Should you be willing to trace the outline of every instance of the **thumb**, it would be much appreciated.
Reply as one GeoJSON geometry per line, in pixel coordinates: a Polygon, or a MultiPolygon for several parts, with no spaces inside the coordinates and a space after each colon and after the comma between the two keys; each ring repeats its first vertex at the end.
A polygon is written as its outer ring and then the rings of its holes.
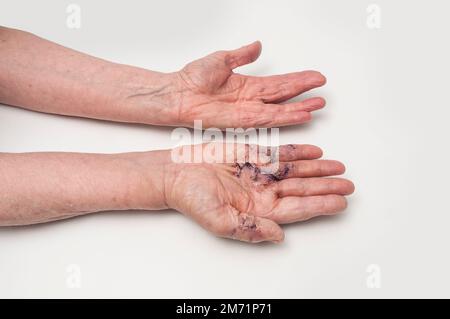
{"type": "Polygon", "coordinates": [[[247,214],[242,213],[237,215],[234,215],[232,220],[230,236],[226,236],[238,240],[255,243],[266,241],[271,241],[277,243],[281,243],[284,239],[284,233],[280,226],[272,220],[247,214]]]}
{"type": "Polygon", "coordinates": [[[256,41],[250,44],[234,50],[227,51],[226,63],[231,70],[238,67],[244,65],[254,62],[259,56],[261,52],[262,46],[260,41],[256,41]]]}

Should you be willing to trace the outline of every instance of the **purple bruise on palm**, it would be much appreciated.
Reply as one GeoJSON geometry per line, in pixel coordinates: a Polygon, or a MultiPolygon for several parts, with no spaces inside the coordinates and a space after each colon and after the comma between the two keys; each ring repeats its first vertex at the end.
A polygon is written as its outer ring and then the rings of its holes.
{"type": "Polygon", "coordinates": [[[262,172],[258,166],[250,162],[246,162],[243,164],[236,163],[235,165],[236,169],[235,176],[239,178],[241,177],[243,172],[248,172],[249,176],[252,181],[258,181],[262,178],[264,178],[266,182],[274,182],[279,181],[285,178],[288,174],[291,168],[291,163],[282,164],[276,172],[272,173],[268,173],[262,172]]]}

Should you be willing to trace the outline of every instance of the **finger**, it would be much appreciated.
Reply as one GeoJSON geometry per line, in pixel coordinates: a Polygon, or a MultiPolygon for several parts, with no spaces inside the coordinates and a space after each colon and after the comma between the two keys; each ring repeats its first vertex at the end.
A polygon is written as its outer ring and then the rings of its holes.
{"type": "Polygon", "coordinates": [[[298,160],[307,160],[316,159],[320,158],[323,154],[322,150],[318,146],[303,144],[305,145],[297,144],[289,144],[285,145],[281,145],[279,148],[279,161],[286,162],[298,160]]]}
{"type": "Polygon", "coordinates": [[[256,41],[251,44],[247,45],[235,50],[227,51],[226,58],[226,63],[231,70],[238,67],[244,65],[254,62],[259,56],[261,52],[262,47],[260,41],[256,41]]]}
{"type": "MultiPolygon", "coordinates": [[[[255,127],[275,127],[300,124],[310,121],[312,117],[310,112],[317,110],[324,107],[326,101],[322,98],[316,97],[299,102],[283,104],[245,103],[238,106],[237,110],[234,114],[234,124],[244,128],[255,127]]],[[[223,108],[221,112],[229,112],[227,108],[223,108]]]]}
{"type": "Polygon", "coordinates": [[[291,108],[297,110],[305,111],[310,112],[315,111],[324,107],[326,103],[326,102],[323,98],[319,97],[314,97],[312,98],[306,99],[302,101],[298,102],[283,104],[278,104],[282,111],[284,107],[285,108],[291,108]]]}
{"type": "Polygon", "coordinates": [[[344,210],[347,206],[347,202],[344,196],[338,195],[322,195],[320,196],[296,197],[292,196],[281,198],[275,207],[272,212],[271,219],[275,222],[281,224],[290,223],[307,220],[314,217],[324,215],[332,215],[344,210]]]}
{"type": "Polygon", "coordinates": [[[276,184],[276,192],[280,197],[293,196],[302,196],[325,195],[329,194],[346,195],[350,195],[354,190],[354,186],[352,182],[346,179],[338,178],[319,178],[316,177],[312,178],[292,178],[283,180],[276,184]]]}
{"type": "Polygon", "coordinates": [[[277,170],[273,174],[275,178],[282,179],[296,177],[319,177],[337,175],[343,174],[345,171],[345,166],[340,162],[332,160],[296,160],[298,161],[286,162],[279,162],[277,170]]]}
{"type": "Polygon", "coordinates": [[[271,107],[275,112],[296,112],[301,111],[310,112],[315,111],[324,107],[326,103],[324,99],[320,97],[312,97],[314,98],[305,99],[304,101],[282,104],[263,104],[267,107],[271,107]]]}
{"type": "MultiPolygon", "coordinates": [[[[250,128],[269,128],[300,124],[310,121],[312,117],[311,113],[303,110],[310,108],[310,105],[304,106],[304,101],[299,104],[292,103],[284,105],[276,104],[266,104],[258,102],[250,102],[238,104],[219,104],[213,107],[210,111],[214,116],[203,121],[203,126],[208,127],[227,128],[231,127],[250,128]]],[[[316,109],[323,106],[318,101],[316,109]]]]}
{"type": "Polygon", "coordinates": [[[345,166],[340,162],[332,160],[295,160],[297,161],[285,162],[273,162],[269,165],[260,168],[270,180],[282,180],[290,178],[300,177],[304,178],[309,177],[321,177],[344,174],[345,170],[345,166]]]}
{"type": "Polygon", "coordinates": [[[269,241],[278,243],[283,241],[284,237],[284,233],[280,226],[273,221],[269,219],[268,219],[242,213],[234,216],[233,217],[229,234],[226,237],[243,241],[255,243],[266,241],[269,241]]]}
{"type": "MultiPolygon", "coordinates": [[[[196,157],[208,163],[243,163],[247,162],[259,165],[265,165],[271,163],[288,162],[298,160],[311,160],[320,158],[324,152],[318,147],[313,145],[289,144],[276,147],[253,144],[237,143],[230,143],[208,142],[208,143],[189,145],[183,145],[171,150],[172,159],[176,162],[180,161],[185,162],[195,162],[196,157]]],[[[278,169],[274,166],[273,170],[274,172],[278,169]]]]}
{"type": "Polygon", "coordinates": [[[261,105],[249,107],[243,106],[240,111],[235,113],[237,118],[234,124],[244,128],[266,128],[277,127],[300,124],[310,121],[313,118],[310,112],[299,110],[293,110],[280,105],[274,105],[274,107],[264,104],[261,105]]]}
{"type": "Polygon", "coordinates": [[[259,99],[267,104],[267,102],[278,103],[287,100],[312,89],[322,86],[326,83],[326,79],[320,72],[314,71],[305,71],[301,72],[291,73],[288,74],[263,77],[258,77],[246,76],[245,87],[246,97],[249,99],[259,99]]]}
{"type": "MultiPolygon", "coordinates": [[[[213,154],[216,159],[222,160],[223,163],[230,163],[234,164],[238,163],[242,164],[247,162],[258,165],[267,165],[284,161],[284,162],[303,159],[306,160],[316,159],[322,157],[322,151],[318,146],[308,145],[291,144],[278,146],[269,146],[253,144],[235,143],[217,143],[211,142],[203,144],[203,154],[213,154]]],[[[274,167],[272,171],[276,171],[276,167],[274,167]]]]}

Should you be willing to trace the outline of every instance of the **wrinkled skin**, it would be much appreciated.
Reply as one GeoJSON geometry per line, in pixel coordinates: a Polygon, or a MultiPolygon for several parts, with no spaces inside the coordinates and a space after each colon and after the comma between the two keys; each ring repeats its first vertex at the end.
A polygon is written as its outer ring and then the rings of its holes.
{"type": "Polygon", "coordinates": [[[331,215],[341,211],[346,207],[345,195],[351,194],[355,188],[350,181],[340,178],[330,178],[329,176],[343,174],[346,168],[338,161],[318,160],[323,153],[319,148],[309,145],[286,145],[280,147],[280,163],[278,169],[269,173],[261,171],[268,164],[256,163],[244,163],[210,164],[206,163],[192,164],[170,164],[167,170],[170,177],[166,179],[166,201],[169,206],[191,217],[206,229],[219,236],[251,242],[271,241],[280,243],[285,236],[279,225],[301,221],[320,215],[331,215]]]}
{"type": "Polygon", "coordinates": [[[298,102],[279,104],[302,93],[325,84],[326,80],[323,75],[315,71],[308,71],[264,77],[248,76],[232,72],[235,68],[255,61],[261,53],[261,42],[255,42],[247,46],[231,51],[218,51],[186,65],[181,71],[171,74],[172,78],[171,83],[175,83],[175,87],[171,93],[172,104],[177,106],[175,123],[186,126],[192,126],[194,120],[202,120],[204,127],[226,128],[231,127],[273,127],[300,124],[310,120],[312,111],[322,108],[325,104],[324,98],[319,97],[311,98],[298,102]]]}

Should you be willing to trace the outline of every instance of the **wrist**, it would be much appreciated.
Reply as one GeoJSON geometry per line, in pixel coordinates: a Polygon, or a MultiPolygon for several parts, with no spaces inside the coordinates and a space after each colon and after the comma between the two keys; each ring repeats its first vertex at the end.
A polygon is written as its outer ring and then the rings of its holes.
{"type": "Polygon", "coordinates": [[[171,167],[170,150],[160,150],[156,151],[129,153],[121,154],[120,156],[130,161],[133,166],[132,170],[137,178],[135,180],[136,192],[132,192],[134,207],[131,209],[137,209],[154,210],[172,208],[167,198],[168,185],[167,181],[171,179],[171,169],[168,168],[171,167]]]}
{"type": "Polygon", "coordinates": [[[178,123],[178,113],[177,109],[178,105],[177,93],[179,88],[176,73],[161,73],[129,66],[119,65],[120,80],[118,84],[119,90],[119,95],[115,101],[123,110],[123,116],[128,117],[127,121],[131,122],[156,125],[172,125],[178,123]]]}

